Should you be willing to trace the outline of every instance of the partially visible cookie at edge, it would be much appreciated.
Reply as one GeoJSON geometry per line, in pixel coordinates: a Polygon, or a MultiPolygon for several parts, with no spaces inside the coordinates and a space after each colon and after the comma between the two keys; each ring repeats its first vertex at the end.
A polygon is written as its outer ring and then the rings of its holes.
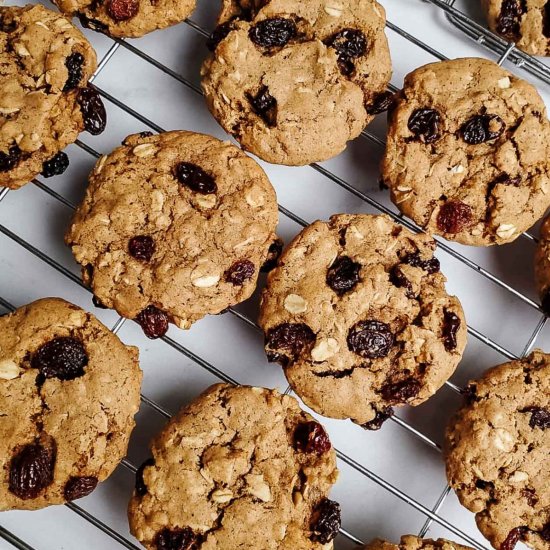
{"type": "Polygon", "coordinates": [[[399,544],[395,544],[382,539],[375,539],[361,549],[363,550],[472,550],[471,548],[442,538],[436,540],[430,539],[425,539],[412,535],[405,535],[401,537],[399,544]]]}
{"type": "Polygon", "coordinates": [[[317,221],[303,230],[284,251],[277,266],[269,275],[262,297],[259,323],[265,333],[265,347],[268,358],[281,364],[292,387],[306,404],[320,414],[335,418],[349,418],[369,429],[378,429],[392,413],[392,407],[406,404],[418,405],[433,395],[454,372],[465,348],[467,327],[459,300],[447,294],[439,262],[434,256],[435,242],[426,234],[414,234],[386,216],[341,214],[331,217],[329,222],[317,221]]]}
{"type": "Polygon", "coordinates": [[[466,58],[428,64],[407,75],[402,91],[398,93],[390,114],[387,147],[382,165],[383,182],[390,188],[392,199],[399,209],[427,231],[464,244],[484,246],[511,242],[541,218],[550,204],[550,127],[544,102],[533,86],[491,61],[477,58],[466,58]]]}
{"type": "Polygon", "coordinates": [[[550,544],[550,394],[550,355],[537,350],[525,358],[500,365],[485,372],[481,378],[471,381],[465,391],[465,403],[449,423],[446,432],[444,453],[449,484],[456,492],[461,503],[475,514],[478,528],[497,550],[512,550],[518,541],[522,541],[535,550],[550,550],[550,544]]]}
{"type": "Polygon", "coordinates": [[[76,140],[80,132],[85,130],[95,135],[103,131],[106,121],[105,109],[97,92],[86,84],[97,67],[96,54],[82,33],[64,17],[39,5],[28,5],[24,7],[0,6],[0,187],[16,189],[27,183],[40,173],[47,177],[62,173],[68,165],[68,157],[61,150],[76,140]]]}
{"type": "Polygon", "coordinates": [[[547,216],[541,226],[539,238],[535,252],[535,277],[537,290],[540,298],[542,308],[545,313],[550,314],[550,216],[547,216]]]}
{"type": "Polygon", "coordinates": [[[278,218],[276,195],[265,173],[255,161],[231,144],[206,135],[181,130],[154,135],[147,133],[129,136],[122,146],[100,159],[91,174],[85,198],[77,209],[65,238],[82,270],[83,280],[92,290],[98,302],[139,323],[147,336],[154,338],[164,335],[171,321],[182,329],[208,314],[216,314],[248,298],[255,289],[260,270],[270,256],[278,218]]]}
{"type": "Polygon", "coordinates": [[[125,455],[140,401],[141,372],[139,368],[137,348],[125,345],[92,315],[78,307],[58,298],[45,298],[19,308],[10,314],[0,317],[0,472],[0,510],[26,509],[31,510],[78,499],[91,493],[99,483],[107,478],[125,455]]]}
{"type": "Polygon", "coordinates": [[[340,506],[328,498],[331,486],[337,481],[336,457],[324,428],[309,415],[302,411],[294,398],[269,389],[218,384],[211,387],[180,411],[153,440],[151,446],[152,455],[137,472],[135,490],[129,505],[130,532],[149,550],[172,548],[263,550],[331,550],[340,526],[340,506]]]}

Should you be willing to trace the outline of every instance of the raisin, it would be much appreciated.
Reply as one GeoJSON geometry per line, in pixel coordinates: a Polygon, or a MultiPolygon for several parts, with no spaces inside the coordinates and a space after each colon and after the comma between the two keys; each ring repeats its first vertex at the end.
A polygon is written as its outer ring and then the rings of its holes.
{"type": "Polygon", "coordinates": [[[31,361],[32,368],[38,369],[42,377],[47,379],[52,378],[57,378],[64,381],[72,380],[84,375],[84,370],[88,363],[88,356],[82,343],[77,339],[70,337],[58,337],[41,346],[33,355],[31,361]]]}
{"type": "Polygon", "coordinates": [[[17,145],[14,145],[9,148],[8,153],[0,151],[0,172],[6,172],[15,168],[20,160],[22,155],[21,151],[17,145]]]}
{"type": "Polygon", "coordinates": [[[107,5],[107,12],[110,17],[115,21],[125,21],[130,19],[136,16],[139,10],[139,0],[110,0],[107,5]]]}
{"type": "Polygon", "coordinates": [[[442,205],[437,216],[437,226],[440,231],[451,234],[457,234],[470,225],[472,220],[472,210],[470,206],[458,200],[451,200],[442,205]]]}
{"type": "Polygon", "coordinates": [[[284,323],[273,328],[268,331],[266,339],[266,347],[276,350],[283,350],[289,353],[292,357],[296,357],[300,352],[315,341],[316,337],[310,327],[302,323],[284,323]]]}
{"type": "Polygon", "coordinates": [[[426,260],[422,259],[419,252],[417,252],[406,255],[402,260],[403,263],[410,265],[413,267],[417,267],[425,271],[429,274],[433,274],[440,271],[440,263],[438,259],[434,257],[426,260]]]}
{"type": "Polygon", "coordinates": [[[56,458],[56,446],[53,438],[47,447],[38,442],[32,443],[24,446],[19,451],[11,460],[10,464],[9,481],[9,489],[11,493],[24,500],[36,498],[41,492],[53,482],[53,477],[56,458]]]}
{"type": "Polygon", "coordinates": [[[449,310],[445,309],[444,311],[443,328],[443,338],[444,346],[447,351],[452,351],[456,349],[457,345],[457,341],[456,336],[459,329],[461,325],[461,321],[459,317],[453,312],[449,310]]]}
{"type": "Polygon", "coordinates": [[[202,168],[192,163],[186,162],[180,162],[175,169],[175,175],[179,182],[197,193],[206,194],[212,194],[217,192],[217,185],[213,177],[205,172],[202,168]]]}
{"type": "Polygon", "coordinates": [[[83,27],[99,32],[105,32],[108,30],[108,26],[104,23],[98,20],[87,17],[84,13],[80,12],[75,12],[80,21],[83,27]]]}
{"type": "Polygon", "coordinates": [[[277,118],[277,101],[269,92],[267,86],[262,86],[258,92],[255,95],[248,93],[247,96],[253,110],[268,126],[272,127],[276,126],[277,118]]]}
{"type": "Polygon", "coordinates": [[[376,95],[372,101],[372,103],[366,107],[367,113],[371,115],[376,115],[386,111],[390,109],[393,104],[394,100],[394,95],[391,91],[386,91],[376,95]]]}
{"type": "Polygon", "coordinates": [[[270,18],[262,21],[253,26],[249,32],[249,37],[251,41],[260,46],[265,48],[284,47],[292,39],[297,35],[297,28],[295,23],[292,19],[284,18],[270,18]]]}
{"type": "Polygon", "coordinates": [[[206,46],[210,51],[214,52],[221,41],[225,39],[234,28],[234,22],[235,21],[231,20],[217,26],[214,30],[210,35],[206,42],[206,46]]]}
{"type": "Polygon", "coordinates": [[[128,245],[129,254],[138,260],[147,262],[150,261],[155,251],[155,242],[151,236],[143,235],[139,235],[141,236],[136,236],[130,239],[128,245]]]}
{"type": "Polygon", "coordinates": [[[543,33],[546,38],[550,38],[550,2],[546,1],[544,8],[543,19],[543,33]]]}
{"type": "Polygon", "coordinates": [[[98,478],[93,476],[77,477],[74,476],[69,478],[64,488],[64,498],[68,501],[72,501],[87,496],[93,492],[98,483],[98,478]]]}
{"type": "Polygon", "coordinates": [[[252,278],[255,272],[255,267],[254,263],[246,259],[242,259],[235,262],[225,271],[224,276],[225,280],[230,283],[237,286],[242,286],[244,282],[252,278]]]}
{"type": "Polygon", "coordinates": [[[41,174],[46,178],[52,177],[54,176],[63,174],[69,165],[69,159],[66,153],[60,152],[49,160],[45,161],[43,165],[41,174]]]}
{"type": "Polygon", "coordinates": [[[487,490],[494,489],[494,484],[493,482],[489,482],[479,479],[475,482],[476,489],[477,488],[481,490],[487,490]]]}
{"type": "Polygon", "coordinates": [[[544,430],[550,427],[550,411],[544,408],[535,406],[531,406],[523,409],[519,412],[526,413],[531,413],[531,417],[529,423],[530,427],[533,428],[538,427],[544,430]]]}
{"type": "Polygon", "coordinates": [[[316,506],[313,512],[310,524],[311,533],[310,538],[312,541],[326,544],[330,542],[335,538],[339,531],[341,526],[341,512],[340,505],[336,502],[325,498],[316,506]]]}
{"type": "Polygon", "coordinates": [[[359,274],[362,266],[347,256],[339,256],[334,261],[328,270],[326,278],[327,285],[338,294],[342,295],[352,290],[360,280],[359,274]]]}
{"type": "Polygon", "coordinates": [[[539,500],[534,489],[530,488],[525,488],[521,491],[522,497],[523,495],[526,499],[528,504],[533,507],[537,504],[539,500]]]}
{"type": "Polygon", "coordinates": [[[177,528],[173,529],[165,528],[157,533],[154,539],[154,545],[157,550],[199,550],[201,543],[200,539],[190,528],[186,527],[187,528],[177,528]]]}
{"type": "Polygon", "coordinates": [[[499,550],[513,550],[519,540],[525,536],[528,531],[528,527],[516,527],[510,531],[507,537],[501,545],[499,550]]]}
{"type": "Polygon", "coordinates": [[[435,141],[440,137],[439,130],[441,119],[440,113],[434,109],[426,108],[422,108],[414,111],[411,115],[408,121],[408,128],[416,137],[416,138],[425,143],[431,143],[435,141]]]}
{"type": "Polygon", "coordinates": [[[294,433],[294,439],[296,447],[299,451],[307,453],[314,453],[320,456],[331,449],[331,444],[328,435],[322,425],[314,421],[299,424],[294,433]]]}
{"type": "Polygon", "coordinates": [[[155,461],[152,457],[143,462],[136,472],[135,488],[137,495],[142,496],[146,495],[148,490],[146,484],[145,484],[143,475],[145,468],[151,466],[155,465],[155,461]]]}
{"type": "Polygon", "coordinates": [[[460,131],[463,139],[467,144],[476,145],[498,138],[502,134],[506,126],[503,120],[497,115],[490,115],[484,114],[482,115],[477,115],[471,118],[462,126],[460,131]]]}
{"type": "Polygon", "coordinates": [[[387,402],[396,404],[401,403],[405,403],[416,396],[419,392],[421,388],[420,382],[411,377],[398,382],[391,382],[386,384],[382,387],[380,392],[382,396],[387,402]]]}
{"type": "Polygon", "coordinates": [[[98,296],[93,295],[92,298],[92,302],[95,307],[101,309],[107,309],[107,305],[106,307],[97,297],[98,296]]]}
{"type": "Polygon", "coordinates": [[[525,0],[503,0],[500,13],[497,19],[497,32],[501,34],[515,38],[519,37],[521,16],[525,13],[525,0]]]}
{"type": "Polygon", "coordinates": [[[407,278],[401,269],[400,265],[395,265],[390,272],[389,279],[392,284],[398,288],[404,288],[406,296],[411,299],[415,297],[415,296],[412,284],[407,278]]]}
{"type": "Polygon", "coordinates": [[[543,539],[544,540],[550,542],[550,522],[548,522],[548,524],[547,522],[541,531],[540,530],[540,535],[543,539]]]}
{"type": "Polygon", "coordinates": [[[97,91],[89,87],[80,89],[77,100],[80,106],[85,130],[94,135],[100,135],[104,130],[106,125],[107,117],[106,111],[100,96],[97,91]]]}
{"type": "Polygon", "coordinates": [[[273,241],[269,247],[267,257],[264,263],[261,268],[261,272],[268,272],[275,268],[283,249],[283,241],[278,238],[273,241]]]}
{"type": "Polygon", "coordinates": [[[146,336],[151,339],[156,339],[165,335],[169,327],[169,318],[167,314],[153,305],[149,305],[136,316],[135,320],[141,327],[146,336]]]}
{"type": "Polygon", "coordinates": [[[462,394],[467,404],[472,404],[475,402],[479,401],[479,399],[477,395],[477,386],[474,384],[469,384],[462,390],[462,394]]]}
{"type": "Polygon", "coordinates": [[[367,52],[367,42],[365,36],[362,31],[349,28],[345,28],[324,41],[326,45],[335,49],[338,55],[338,63],[340,70],[344,75],[349,76],[353,74],[355,70],[355,66],[352,60],[362,56],[367,52]]]}
{"type": "Polygon", "coordinates": [[[65,62],[65,65],[68,71],[68,77],[63,89],[64,93],[78,87],[82,78],[82,67],[84,62],[84,58],[82,54],[78,52],[75,52],[68,56],[65,62]]]}
{"type": "Polygon", "coordinates": [[[364,429],[372,431],[376,431],[380,429],[385,421],[389,419],[395,413],[391,407],[387,407],[380,410],[376,410],[375,416],[372,420],[361,425],[364,429]]]}
{"type": "Polygon", "coordinates": [[[347,342],[349,350],[365,358],[373,359],[384,357],[388,355],[394,342],[394,337],[389,326],[385,323],[374,320],[367,320],[356,323],[350,330],[347,338],[347,342]]]}
{"type": "Polygon", "coordinates": [[[17,23],[13,19],[9,20],[6,19],[0,15],[0,32],[9,33],[13,32],[17,27],[17,23]]]}
{"type": "Polygon", "coordinates": [[[543,311],[546,315],[550,315],[550,289],[548,289],[543,296],[541,300],[541,307],[543,311]]]}

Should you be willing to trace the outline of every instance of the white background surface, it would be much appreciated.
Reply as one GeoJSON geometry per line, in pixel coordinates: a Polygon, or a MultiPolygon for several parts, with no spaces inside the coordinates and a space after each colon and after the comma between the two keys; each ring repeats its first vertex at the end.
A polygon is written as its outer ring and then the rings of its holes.
{"type": "MultiPolygon", "coordinates": [[[[71,216],[71,209],[32,183],[19,190],[9,192],[0,205],[0,296],[17,307],[43,296],[61,296],[91,311],[111,328],[118,320],[116,313],[93,308],[89,292],[10,238],[10,230],[76,276],[80,272],[62,238],[71,216]]],[[[511,287],[501,286],[442,249],[438,253],[450,290],[461,298],[469,325],[511,353],[521,355],[544,316],[517,293],[536,301],[532,264],[534,242],[522,236],[513,244],[485,250],[450,244],[451,248],[511,287]]],[[[349,422],[325,420],[334,446],[425,508],[433,510],[446,487],[443,464],[439,451],[397,422],[388,421],[380,432],[367,432],[349,422]]],[[[200,94],[120,46],[94,84],[166,129],[188,129],[226,137],[207,110],[200,94]]],[[[202,320],[186,332],[171,327],[168,336],[238,382],[287,389],[281,369],[265,361],[260,333],[237,317],[228,313],[202,320]]],[[[397,541],[402,534],[420,532],[428,517],[348,464],[340,460],[341,478],[331,495],[343,505],[343,527],[365,542],[378,535],[397,541]]],[[[126,342],[139,346],[144,373],[143,394],[173,413],[218,378],[162,341],[147,340],[135,324],[127,321],[118,334],[126,342]]],[[[124,547],[64,505],[35,512],[0,513],[0,524],[36,549],[117,550],[124,547]]],[[[310,167],[292,168],[263,165],[276,188],[280,204],[309,222],[340,212],[378,212],[375,208],[310,167]]],[[[449,57],[494,56],[453,28],[440,9],[420,0],[382,0],[390,21],[449,57]]],[[[186,23],[155,33],[131,43],[197,86],[201,61],[206,54],[203,36],[186,23]]],[[[344,154],[322,166],[394,212],[387,191],[379,191],[378,166],[382,150],[379,144],[360,136],[344,154]]],[[[127,530],[126,509],[135,477],[122,465],[93,494],[76,503],[133,544],[137,544],[127,530]]],[[[459,396],[447,386],[422,407],[401,409],[397,415],[432,440],[440,444],[445,424],[460,402],[459,396]]],[[[81,199],[94,158],[74,144],[67,149],[72,164],[65,174],[44,182],[72,204],[81,199]]],[[[102,153],[107,153],[127,135],[149,128],[107,100],[108,127],[102,136],[81,135],[82,141],[102,153]]],[[[400,88],[405,73],[436,59],[395,32],[387,30],[394,64],[393,84],[400,88]]],[[[466,355],[451,381],[458,385],[507,358],[470,334],[466,355]]],[[[142,403],[127,459],[137,466],[148,456],[147,441],[165,422],[163,416],[142,403]]],[[[476,529],[473,515],[461,507],[452,492],[437,513],[484,546],[489,546],[476,529]]],[[[218,2],[202,0],[192,20],[211,30],[218,2]]],[[[85,31],[101,59],[114,41],[91,31],[85,31]]],[[[297,224],[281,214],[279,233],[287,241],[300,230],[297,224]]],[[[256,298],[237,308],[254,321],[258,315],[256,298]]],[[[461,540],[442,526],[432,523],[427,534],[461,540]]],[[[543,327],[534,345],[550,349],[550,327],[543,327]]],[[[368,130],[384,139],[385,121],[381,115],[368,130]]],[[[336,541],[336,549],[354,548],[342,535],[336,541]]],[[[478,0],[464,0],[465,8],[476,15],[478,0]]],[[[545,95],[549,88],[540,82],[534,82],[545,95]]],[[[12,547],[0,539],[0,549],[12,547]]]]}

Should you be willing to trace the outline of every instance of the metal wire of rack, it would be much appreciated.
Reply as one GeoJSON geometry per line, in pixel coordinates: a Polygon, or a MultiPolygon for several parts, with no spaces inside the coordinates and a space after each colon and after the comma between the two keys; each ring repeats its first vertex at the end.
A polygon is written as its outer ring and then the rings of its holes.
{"type": "MultiPolygon", "coordinates": [[[[498,57],[499,65],[508,60],[546,84],[550,84],[550,68],[535,58],[520,51],[515,46],[490,32],[454,6],[456,0],[423,0],[442,11],[449,22],[475,42],[481,44],[498,57]]],[[[423,537],[434,522],[442,526],[476,549],[483,550],[487,548],[438,514],[451,491],[449,486],[445,487],[431,510],[404,492],[346,454],[337,449],[337,455],[340,460],[425,516],[426,520],[418,534],[423,537]]],[[[541,314],[539,321],[524,346],[521,357],[529,353],[545,326],[547,319],[537,303],[490,272],[451,247],[442,240],[437,239],[439,248],[494,284],[502,288],[541,314]]],[[[112,39],[112,44],[101,60],[95,73],[90,80],[91,85],[121,46],[197,93],[202,94],[201,88],[126,40],[112,39]]],[[[331,181],[378,211],[386,214],[413,231],[422,231],[414,223],[393,211],[319,164],[311,164],[312,168],[331,181]]],[[[57,261],[0,223],[0,233],[14,242],[77,285],[88,290],[77,276],[57,261]]],[[[123,547],[133,550],[140,550],[135,544],[75,503],[67,503],[67,507],[85,521],[100,530],[123,547]]],[[[208,361],[166,335],[163,342],[220,380],[232,384],[238,382],[208,361]]],[[[94,86],[102,97],[156,132],[163,132],[162,128],[154,122],[98,86],[94,86]]],[[[388,20],[387,27],[414,45],[440,60],[447,59],[442,53],[388,20]]],[[[507,358],[515,360],[518,356],[471,326],[467,326],[469,334],[482,343],[507,358]]],[[[440,446],[427,435],[396,415],[391,420],[431,448],[441,452],[440,446]]],[[[21,550],[35,550],[32,546],[0,525],[0,538],[21,550]]],[[[42,191],[74,211],[76,205],[36,178],[32,183],[42,191]]],[[[142,394],[141,399],[143,404],[165,418],[170,418],[171,414],[155,401],[142,394]]],[[[308,223],[283,205],[278,205],[280,213],[302,227],[308,223]]],[[[254,321],[236,309],[230,308],[229,313],[256,330],[261,330],[254,321]]],[[[365,129],[361,136],[381,147],[385,147],[385,141],[365,129]]],[[[101,154],[82,141],[77,139],[76,145],[93,157],[100,158],[101,154]]],[[[209,36],[209,32],[189,18],[185,23],[205,38],[209,36]]],[[[357,536],[341,528],[340,535],[360,545],[362,541],[357,536]]],[[[110,329],[116,335],[127,320],[120,316],[110,329]]],[[[12,312],[16,307],[0,295],[0,306],[12,312]]],[[[125,458],[121,465],[134,474],[138,468],[125,458]]],[[[448,388],[460,394],[462,389],[450,382],[446,382],[448,388]]],[[[0,191],[0,204],[9,192],[7,188],[0,191]]],[[[520,238],[536,240],[530,233],[524,233],[520,238]]],[[[292,391],[289,385],[284,393],[292,391]]]]}

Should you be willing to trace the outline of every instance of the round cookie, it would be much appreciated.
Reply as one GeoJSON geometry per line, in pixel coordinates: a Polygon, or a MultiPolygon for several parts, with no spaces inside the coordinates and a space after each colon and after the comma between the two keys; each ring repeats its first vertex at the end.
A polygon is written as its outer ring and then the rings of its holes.
{"type": "Polygon", "coordinates": [[[36,509],[73,500],[90,494],[99,482],[107,478],[125,455],[140,399],[141,372],[138,365],[138,349],[124,344],[92,315],[76,306],[58,298],[46,298],[17,309],[14,313],[0,317],[0,472],[0,510],[36,509]]]}
{"type": "Polygon", "coordinates": [[[465,546],[441,538],[436,540],[430,539],[423,539],[417,536],[411,535],[402,536],[399,544],[394,544],[381,539],[375,539],[363,547],[363,550],[473,550],[469,547],[465,546]]]}
{"type": "Polygon", "coordinates": [[[130,532],[148,549],[184,548],[205,550],[238,548],[242,550],[330,550],[340,527],[340,506],[326,497],[338,476],[334,452],[324,428],[299,408],[297,401],[274,390],[218,384],[211,387],[189,405],[181,410],[154,439],[151,445],[152,457],[137,471],[135,491],[129,505],[130,532]]]}
{"type": "Polygon", "coordinates": [[[84,129],[95,135],[103,131],[106,121],[105,109],[97,92],[86,85],[97,66],[96,54],[84,36],[67,19],[39,5],[28,5],[22,8],[11,6],[0,6],[0,187],[16,189],[27,183],[41,172],[47,177],[62,173],[68,164],[67,156],[59,151],[77,139],[79,133],[84,129]]]}
{"type": "Polygon", "coordinates": [[[550,216],[547,216],[541,226],[539,240],[536,247],[535,254],[535,276],[537,289],[540,297],[542,309],[548,314],[550,314],[550,216]]]}
{"type": "Polygon", "coordinates": [[[140,37],[150,32],[175,25],[185,20],[195,10],[196,0],[108,0],[99,2],[95,0],[52,0],[62,12],[70,16],[78,16],[83,26],[106,34],[112,37],[140,37]]]}
{"type": "Polygon", "coordinates": [[[550,28],[548,24],[550,13],[550,7],[545,0],[481,0],[487,17],[490,29],[508,40],[515,42],[518,48],[529,54],[544,56],[550,55],[550,28]]]}
{"type": "Polygon", "coordinates": [[[269,275],[262,299],[259,323],[266,336],[265,348],[269,359],[281,363],[291,386],[307,405],[319,413],[334,418],[349,418],[368,429],[378,429],[392,413],[392,405],[418,405],[435,393],[452,374],[461,358],[466,342],[466,322],[458,299],[447,295],[438,260],[434,258],[435,242],[425,234],[415,235],[386,216],[358,215],[335,215],[327,222],[317,221],[302,231],[281,256],[278,266],[269,275]]]}
{"type": "Polygon", "coordinates": [[[427,231],[468,245],[490,245],[511,242],[536,222],[550,205],[550,124],[547,119],[545,105],[534,87],[488,60],[469,58],[429,64],[414,71],[406,77],[403,90],[399,93],[390,116],[387,146],[382,165],[384,183],[391,189],[392,199],[399,209],[427,231]]]}
{"type": "Polygon", "coordinates": [[[375,0],[312,0],[307,2],[282,0],[237,2],[225,0],[217,27],[208,45],[214,51],[202,67],[202,84],[209,110],[226,131],[235,137],[243,147],[266,161],[288,165],[303,165],[333,157],[344,150],[348,141],[357,137],[374,115],[388,107],[391,96],[385,90],[391,75],[391,62],[385,33],[385,11],[375,0]]]}
{"type": "Polygon", "coordinates": [[[156,338],[165,334],[169,320],[184,329],[207,314],[215,314],[248,298],[254,291],[260,269],[268,258],[278,218],[276,195],[264,171],[237,147],[209,136],[183,131],[175,131],[156,135],[148,133],[129,136],[120,147],[98,161],[91,175],[85,198],[77,210],[65,238],[76,259],[83,267],[83,278],[101,304],[116,309],[120,315],[137,321],[149,337],[156,338]]]}
{"type": "Polygon", "coordinates": [[[456,491],[461,504],[476,514],[477,527],[496,549],[511,550],[520,539],[535,550],[550,549],[550,425],[550,356],[536,350],[526,358],[501,365],[489,370],[478,380],[471,382],[465,391],[466,402],[447,427],[444,450],[449,484],[456,491]]]}

